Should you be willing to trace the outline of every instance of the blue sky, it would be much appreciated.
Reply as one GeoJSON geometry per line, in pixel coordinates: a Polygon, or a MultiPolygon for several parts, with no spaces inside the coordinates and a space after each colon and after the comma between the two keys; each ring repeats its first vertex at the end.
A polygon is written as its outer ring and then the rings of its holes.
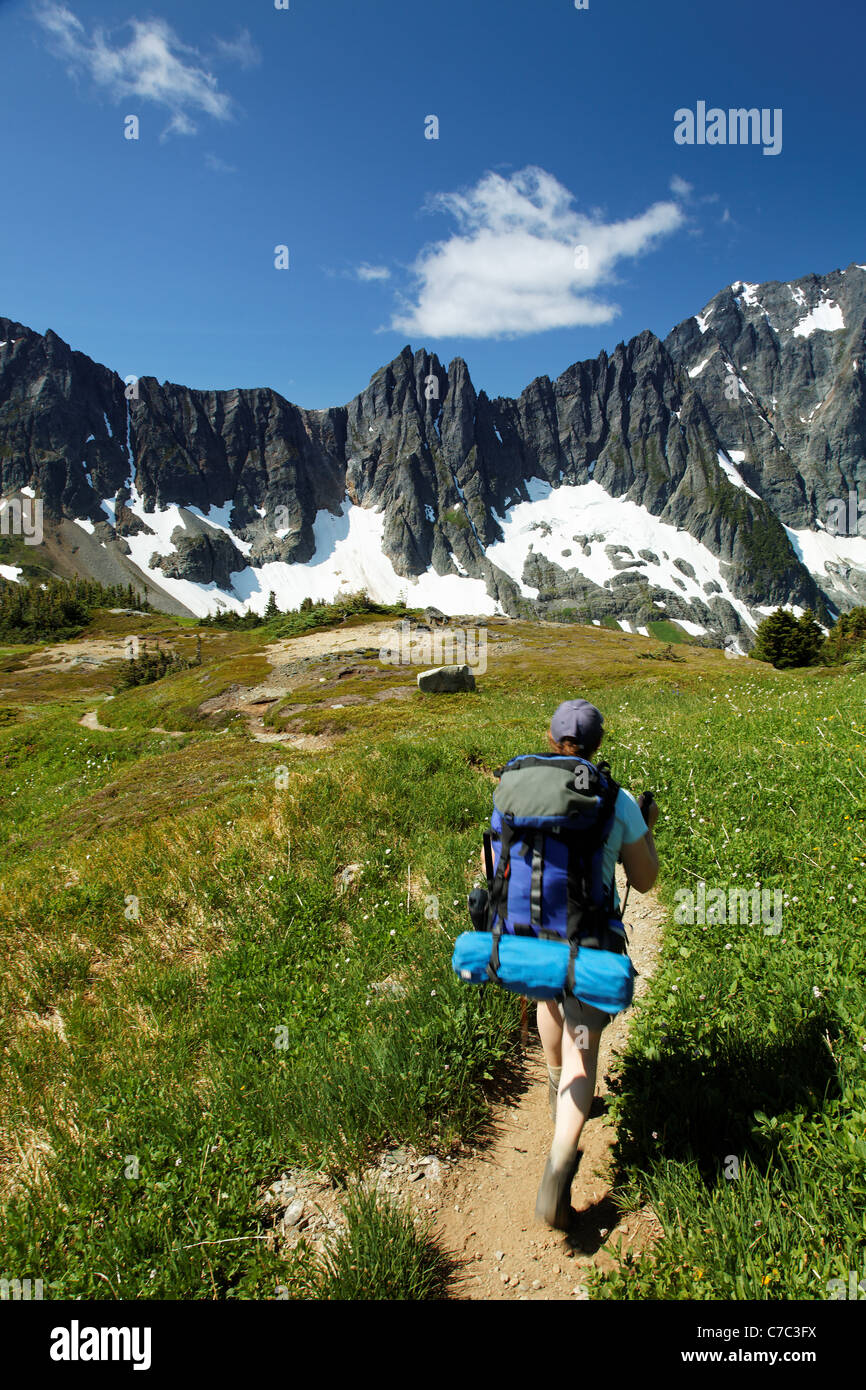
{"type": "Polygon", "coordinates": [[[731,0],[716,6],[683,0],[593,0],[579,11],[572,0],[439,0],[433,7],[400,0],[294,0],[278,11],[271,0],[157,0],[147,9],[107,0],[0,0],[0,69],[3,93],[0,312],[43,332],[50,326],[75,347],[118,371],[207,388],[270,386],[307,408],[343,404],[406,345],[466,358],[476,388],[505,396],[649,328],[662,336],[733,280],[789,279],[866,261],[866,181],[863,177],[862,65],[866,20],[855,0],[731,0]],[[762,144],[677,144],[675,112],[705,107],[781,110],[781,151],[765,155],[762,144]],[[139,118],[139,139],[123,138],[129,115],[139,118]],[[277,246],[288,246],[289,269],[275,268],[277,246]],[[425,139],[429,116],[438,117],[438,139],[425,139]]]}

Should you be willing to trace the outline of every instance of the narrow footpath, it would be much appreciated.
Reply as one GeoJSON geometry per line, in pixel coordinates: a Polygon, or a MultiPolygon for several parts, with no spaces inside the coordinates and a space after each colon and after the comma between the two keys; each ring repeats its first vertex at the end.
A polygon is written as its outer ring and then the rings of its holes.
{"type": "MultiPolygon", "coordinates": [[[[602,1033],[595,1100],[581,1139],[582,1158],[572,1188],[573,1227],[567,1235],[534,1222],[535,1201],[553,1130],[548,1110],[546,1065],[534,1022],[534,1008],[530,1005],[530,1034],[524,1060],[522,1093],[494,1109],[491,1143],[444,1167],[433,1200],[424,1204],[435,1216],[435,1229],[443,1245],[452,1253],[459,1267],[451,1297],[470,1300],[587,1298],[585,1272],[590,1265],[604,1270],[615,1267],[618,1247],[638,1258],[661,1236],[660,1223],[649,1208],[621,1218],[611,1198],[610,1161],[615,1132],[605,1114],[610,1079],[626,1046],[633,1010],[618,1016],[602,1033]]],[[[626,913],[631,955],[639,975],[635,983],[636,1000],[645,992],[659,951],[664,911],[653,895],[631,892],[626,913]]],[[[618,868],[618,889],[622,899],[625,883],[618,868]]]]}

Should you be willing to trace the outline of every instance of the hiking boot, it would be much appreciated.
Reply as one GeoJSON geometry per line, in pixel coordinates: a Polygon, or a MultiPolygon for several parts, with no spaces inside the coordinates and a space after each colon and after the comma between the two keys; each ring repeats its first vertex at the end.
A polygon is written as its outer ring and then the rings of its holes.
{"type": "Polygon", "coordinates": [[[572,1181],[578,1165],[580,1154],[577,1159],[565,1169],[555,1170],[549,1157],[548,1159],[538,1192],[535,1213],[536,1220],[542,1221],[554,1228],[565,1231],[569,1230],[571,1214],[570,1192],[572,1181]]]}

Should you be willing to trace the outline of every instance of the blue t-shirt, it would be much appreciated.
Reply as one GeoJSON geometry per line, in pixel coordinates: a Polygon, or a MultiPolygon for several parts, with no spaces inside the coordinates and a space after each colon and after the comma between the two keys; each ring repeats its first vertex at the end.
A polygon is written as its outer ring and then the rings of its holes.
{"type": "MultiPolygon", "coordinates": [[[[616,865],[622,845],[635,843],[646,835],[648,829],[641,810],[632,794],[620,787],[615,805],[613,828],[605,846],[603,861],[603,877],[605,888],[609,887],[614,878],[616,865]]],[[[620,909],[618,893],[614,890],[615,908],[620,909]]]]}

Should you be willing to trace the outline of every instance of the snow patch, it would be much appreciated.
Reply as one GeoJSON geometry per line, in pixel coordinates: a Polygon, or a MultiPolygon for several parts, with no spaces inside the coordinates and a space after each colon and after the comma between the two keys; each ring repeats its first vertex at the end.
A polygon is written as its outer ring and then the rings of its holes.
{"type": "MultiPolygon", "coordinates": [[[[330,601],[363,588],[375,601],[391,604],[403,599],[410,607],[434,606],[447,613],[475,613],[490,616],[501,613],[501,605],[488,594],[484,581],[455,574],[439,576],[432,568],[411,581],[398,575],[383,551],[384,513],[357,506],[344,499],[339,515],[320,510],[313,525],[315,550],[309,563],[269,562],[259,566],[247,565],[232,573],[231,591],[182,579],[171,579],[149,564],[150,556],[172,554],[171,534],[177,525],[184,525],[179,508],[172,506],[158,512],[146,512],[135,489],[129,506],[156,534],[127,537],[131,559],[159,587],[201,617],[222,610],[263,613],[272,590],[282,611],[297,609],[305,597],[330,601]]],[[[238,548],[248,553],[252,546],[237,539],[228,524],[231,502],[204,514],[193,508],[186,509],[216,529],[228,531],[238,548]]]]}
{"type": "MultiPolygon", "coordinates": [[[[0,576],[9,581],[17,583],[20,582],[20,577],[23,571],[20,567],[0,564],[0,576]]],[[[0,343],[0,346],[4,346],[5,344],[0,343]]]]}
{"type": "Polygon", "coordinates": [[[845,328],[844,318],[841,308],[828,299],[824,299],[793,328],[793,336],[809,337],[814,331],[825,331],[830,332],[839,331],[845,328]]]}
{"type": "Polygon", "coordinates": [[[745,458],[745,451],[730,451],[727,455],[720,450],[717,457],[719,465],[730,481],[736,486],[758,500],[763,500],[745,482],[735,465],[735,462],[743,462],[745,458]]]}
{"type": "Polygon", "coordinates": [[[806,610],[800,606],[787,604],[779,604],[774,606],[756,606],[754,611],[766,617],[768,617],[781,608],[785,611],[790,612],[797,618],[802,616],[806,610]]]}
{"type": "Polygon", "coordinates": [[[810,529],[796,530],[784,528],[798,557],[808,570],[819,580],[826,580],[828,573],[827,563],[847,565],[866,572],[866,537],[857,536],[833,535],[826,531],[814,531],[810,529]]]}
{"type": "Polygon", "coordinates": [[[699,315],[694,316],[700,330],[701,334],[705,334],[708,330],[709,326],[708,320],[712,309],[705,316],[699,315]]]}
{"type": "Polygon", "coordinates": [[[750,307],[760,307],[755,291],[760,287],[757,283],[751,284],[747,282],[739,281],[732,285],[732,290],[743,292],[737,294],[736,298],[742,298],[743,302],[750,307]]]}
{"type": "Polygon", "coordinates": [[[712,354],[706,358],[696,367],[689,370],[688,375],[692,378],[698,377],[703,371],[707,364],[711,359],[712,354]]]}
{"type": "Polygon", "coordinates": [[[92,536],[95,530],[94,523],[88,519],[84,518],[85,519],[74,519],[74,524],[78,526],[92,536]]]}
{"type": "Polygon", "coordinates": [[[523,597],[537,597],[537,591],[521,581],[526,561],[531,550],[561,567],[561,551],[571,546],[574,534],[603,535],[603,542],[589,542],[589,554],[573,554],[568,563],[587,579],[602,587],[618,573],[607,554],[607,546],[627,545],[636,556],[642,548],[664,556],[660,562],[642,561],[634,570],[652,585],[706,602],[704,585],[715,580],[724,596],[750,627],[755,626],[747,606],[732,593],[722,573],[719,558],[687,532],[659,519],[639,504],[625,498],[613,498],[596,481],[553,488],[533,478],[528,485],[532,500],[508,507],[505,518],[493,513],[504,537],[487,548],[486,557],[519,584],[523,597]],[[696,571],[693,580],[674,566],[673,559],[684,560],[696,571]]]}

